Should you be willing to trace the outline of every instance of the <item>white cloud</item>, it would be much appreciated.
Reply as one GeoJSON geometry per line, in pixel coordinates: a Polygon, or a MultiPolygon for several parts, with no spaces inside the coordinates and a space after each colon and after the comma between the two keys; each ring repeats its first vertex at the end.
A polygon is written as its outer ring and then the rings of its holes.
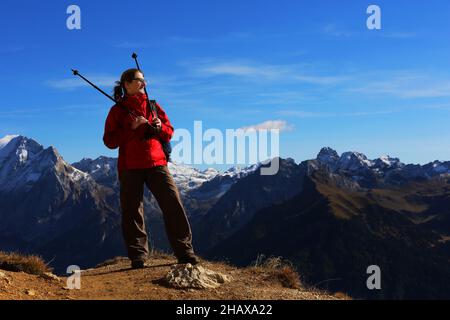
{"type": "Polygon", "coordinates": [[[371,111],[349,112],[312,112],[297,110],[292,110],[286,109],[288,110],[280,110],[275,113],[283,116],[287,116],[303,118],[310,118],[315,117],[319,118],[334,117],[353,117],[366,116],[381,115],[390,114],[400,111],[396,109],[376,111],[371,111]]]}
{"type": "Polygon", "coordinates": [[[252,130],[252,129],[257,131],[260,130],[266,130],[277,129],[281,131],[292,131],[294,127],[293,125],[289,124],[285,121],[281,120],[270,120],[261,123],[249,126],[239,128],[245,131],[248,130],[252,130]]]}
{"type": "Polygon", "coordinates": [[[437,86],[422,88],[418,88],[407,90],[399,90],[393,91],[393,93],[401,96],[407,98],[427,98],[446,97],[450,97],[450,82],[445,83],[437,84],[437,86]]]}
{"type": "Polygon", "coordinates": [[[327,24],[329,25],[325,25],[322,29],[321,32],[326,35],[336,37],[349,37],[353,35],[353,33],[349,31],[338,28],[335,24],[327,24]]]}
{"type": "Polygon", "coordinates": [[[293,79],[295,79],[301,82],[320,85],[329,85],[339,83],[350,79],[350,77],[348,76],[294,76],[293,79]]]}
{"type": "MultiPolygon", "coordinates": [[[[342,28],[337,25],[333,23],[331,23],[324,26],[320,29],[320,33],[329,36],[339,38],[347,38],[357,36],[362,36],[365,34],[362,32],[350,31],[342,28]]],[[[410,39],[415,38],[419,35],[415,32],[403,31],[394,31],[388,32],[383,30],[382,32],[377,33],[378,36],[383,38],[402,39],[410,39]]]]}
{"type": "Polygon", "coordinates": [[[393,75],[385,74],[384,80],[367,81],[366,85],[359,87],[350,89],[347,91],[368,94],[387,94],[403,98],[427,98],[450,97],[450,81],[446,79],[441,80],[437,80],[437,77],[433,77],[416,73],[411,73],[404,75],[393,75]]]}
{"type": "Polygon", "coordinates": [[[277,114],[285,116],[290,116],[303,118],[310,117],[326,117],[332,115],[332,113],[316,112],[303,111],[299,110],[293,110],[287,109],[285,110],[280,110],[276,111],[277,114]]]}
{"type": "MultiPolygon", "coordinates": [[[[69,79],[49,80],[45,84],[55,89],[70,90],[76,89],[81,87],[91,86],[82,79],[77,76],[72,76],[74,77],[69,79]]],[[[93,76],[88,78],[92,82],[96,85],[100,87],[107,87],[112,88],[115,84],[113,83],[119,79],[117,77],[109,76],[93,76]]]]}
{"type": "Polygon", "coordinates": [[[311,74],[301,70],[304,65],[281,65],[259,64],[248,62],[205,62],[194,69],[196,75],[203,76],[213,76],[222,75],[227,76],[245,77],[259,81],[263,80],[268,81],[284,82],[305,83],[319,85],[330,85],[340,83],[351,78],[348,76],[333,76],[317,74],[311,74]]]}
{"type": "Polygon", "coordinates": [[[271,66],[252,66],[243,64],[233,63],[219,63],[208,66],[199,69],[200,73],[211,75],[222,75],[245,76],[259,77],[270,78],[278,78],[282,76],[285,72],[282,68],[275,68],[271,66]]]}

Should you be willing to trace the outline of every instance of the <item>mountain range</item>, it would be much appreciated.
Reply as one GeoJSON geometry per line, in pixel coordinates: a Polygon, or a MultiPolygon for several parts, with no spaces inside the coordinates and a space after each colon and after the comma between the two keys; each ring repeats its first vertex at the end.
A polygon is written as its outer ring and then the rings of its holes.
{"type": "MultiPolygon", "coordinates": [[[[238,265],[249,265],[259,257],[281,256],[291,261],[307,283],[335,291],[343,291],[355,297],[370,298],[450,298],[450,161],[436,161],[423,165],[402,163],[399,159],[386,156],[370,160],[360,152],[345,152],[340,155],[329,147],[321,149],[316,158],[297,163],[292,159],[280,159],[280,170],[273,176],[260,175],[260,170],[267,163],[260,163],[244,168],[234,167],[222,173],[214,169],[200,170],[183,164],[169,163],[169,168],[178,186],[193,229],[195,248],[199,254],[210,259],[225,260],[238,265]],[[382,290],[369,290],[366,285],[368,265],[379,265],[382,276],[382,290]]],[[[96,159],[85,158],[72,164],[66,162],[54,147],[45,148],[32,139],[22,136],[5,136],[0,142],[0,250],[40,254],[61,274],[70,263],[86,268],[115,256],[126,254],[121,234],[116,159],[102,156],[96,159]]],[[[160,250],[169,250],[159,207],[150,193],[146,191],[144,205],[151,246],[160,250]]]]}

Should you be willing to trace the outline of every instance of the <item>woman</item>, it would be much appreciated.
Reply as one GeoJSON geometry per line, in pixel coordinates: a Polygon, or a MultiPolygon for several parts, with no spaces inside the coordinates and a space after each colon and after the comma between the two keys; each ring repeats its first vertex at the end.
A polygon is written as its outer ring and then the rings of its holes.
{"type": "Polygon", "coordinates": [[[111,108],[106,120],[103,141],[108,148],[113,149],[119,147],[118,170],[120,186],[120,200],[122,212],[122,230],[132,268],[143,268],[149,252],[148,243],[148,238],[145,227],[143,201],[144,183],[155,197],[162,211],[167,234],[175,255],[178,259],[178,263],[188,263],[195,264],[199,262],[193,251],[191,229],[177,188],[167,166],[167,160],[161,142],[169,142],[173,134],[173,129],[167,116],[160,105],[156,103],[157,115],[153,114],[147,103],[147,97],[144,90],[146,84],[143,73],[136,69],[129,69],[123,73],[114,90],[114,96],[118,103],[111,108]]]}

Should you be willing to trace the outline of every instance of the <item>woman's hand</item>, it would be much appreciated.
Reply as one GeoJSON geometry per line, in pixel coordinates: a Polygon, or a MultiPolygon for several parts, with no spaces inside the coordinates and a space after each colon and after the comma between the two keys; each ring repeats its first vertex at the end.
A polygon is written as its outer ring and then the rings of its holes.
{"type": "Polygon", "coordinates": [[[148,120],[144,117],[140,116],[136,118],[135,119],[131,124],[132,131],[133,130],[134,130],[139,127],[139,126],[143,124],[148,123],[148,120]]]}
{"type": "Polygon", "coordinates": [[[161,120],[159,118],[154,118],[152,121],[152,125],[158,130],[156,131],[160,131],[162,126],[161,120]]]}

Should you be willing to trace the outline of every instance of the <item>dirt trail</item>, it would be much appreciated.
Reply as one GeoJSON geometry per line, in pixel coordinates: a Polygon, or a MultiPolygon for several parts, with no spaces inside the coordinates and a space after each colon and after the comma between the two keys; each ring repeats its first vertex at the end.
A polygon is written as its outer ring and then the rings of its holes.
{"type": "Polygon", "coordinates": [[[105,265],[81,272],[81,289],[67,289],[67,277],[62,277],[58,280],[29,274],[0,270],[0,299],[20,299],[69,300],[128,299],[163,300],[216,299],[249,300],[258,299],[309,300],[339,299],[338,297],[315,290],[301,288],[293,289],[283,287],[280,281],[274,278],[270,271],[262,268],[237,268],[223,263],[201,262],[203,267],[232,277],[232,281],[214,289],[175,289],[167,286],[163,279],[175,262],[175,258],[168,256],[149,258],[144,269],[131,269],[127,258],[117,258],[105,265]]]}

